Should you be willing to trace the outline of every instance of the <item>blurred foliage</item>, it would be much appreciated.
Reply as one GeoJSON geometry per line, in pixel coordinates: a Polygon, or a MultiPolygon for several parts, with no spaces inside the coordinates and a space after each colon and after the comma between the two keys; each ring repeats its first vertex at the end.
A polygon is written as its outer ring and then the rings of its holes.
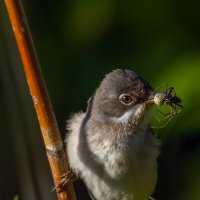
{"type": "MultiPolygon", "coordinates": [[[[126,1],[110,0],[92,1],[86,0],[60,1],[34,0],[36,1],[23,1],[24,6],[43,72],[63,137],[65,133],[65,121],[71,113],[86,109],[86,101],[92,94],[105,74],[116,68],[126,68],[135,71],[147,80],[155,88],[165,83],[175,88],[177,94],[183,101],[183,110],[170,121],[165,128],[154,130],[162,141],[161,154],[159,160],[159,177],[155,195],[157,200],[196,200],[200,199],[200,182],[199,178],[200,172],[200,161],[199,157],[200,151],[200,77],[200,1],[193,0],[189,1],[183,0],[143,1],[126,1]]],[[[14,51],[13,58],[18,53],[14,51]]]]}
{"type": "Polygon", "coordinates": [[[14,200],[19,200],[19,196],[17,195],[15,195],[13,199],[14,200]]]}

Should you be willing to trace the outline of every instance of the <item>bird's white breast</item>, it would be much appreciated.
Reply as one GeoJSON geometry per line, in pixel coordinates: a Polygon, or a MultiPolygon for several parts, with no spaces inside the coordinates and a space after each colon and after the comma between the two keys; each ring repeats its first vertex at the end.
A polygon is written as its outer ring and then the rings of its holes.
{"type": "Polygon", "coordinates": [[[85,114],[82,113],[74,116],[69,124],[70,133],[67,137],[67,151],[70,165],[73,171],[81,177],[90,191],[97,200],[146,200],[152,193],[156,184],[157,174],[156,157],[157,159],[158,152],[156,139],[150,133],[146,134],[142,128],[132,136],[123,136],[111,137],[113,133],[108,137],[102,137],[102,133],[87,133],[86,138],[80,136],[80,126],[85,114]],[[80,146],[83,141],[84,145],[80,146]],[[81,140],[87,140],[87,144],[86,142],[81,140]]]}

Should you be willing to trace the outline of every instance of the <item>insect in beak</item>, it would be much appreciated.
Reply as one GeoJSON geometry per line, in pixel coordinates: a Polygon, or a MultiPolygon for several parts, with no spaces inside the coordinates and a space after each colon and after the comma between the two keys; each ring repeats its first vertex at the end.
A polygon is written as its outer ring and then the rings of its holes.
{"type": "Polygon", "coordinates": [[[166,126],[172,119],[176,114],[180,113],[183,107],[180,103],[182,102],[180,98],[177,96],[176,95],[175,89],[173,87],[169,87],[169,89],[166,84],[164,84],[159,87],[160,88],[155,89],[149,97],[149,98],[146,102],[147,106],[149,104],[155,104],[159,106],[166,105],[168,105],[170,108],[170,112],[168,113],[164,113],[158,110],[158,112],[159,112],[165,116],[166,117],[162,120],[157,119],[159,120],[157,121],[164,121],[164,122],[161,126],[157,127],[151,127],[154,128],[162,128],[166,126]],[[164,86],[165,86],[165,90],[163,91],[157,91],[164,86]]]}

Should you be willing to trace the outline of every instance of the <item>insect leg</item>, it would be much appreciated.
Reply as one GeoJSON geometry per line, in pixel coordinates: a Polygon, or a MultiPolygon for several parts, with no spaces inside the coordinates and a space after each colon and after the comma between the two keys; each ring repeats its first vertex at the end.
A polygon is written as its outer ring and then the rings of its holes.
{"type": "Polygon", "coordinates": [[[165,87],[165,93],[167,89],[167,84],[162,84],[162,85],[153,90],[154,91],[150,94],[149,99],[150,100],[152,100],[153,99],[155,94],[157,93],[160,88],[165,87]]]}

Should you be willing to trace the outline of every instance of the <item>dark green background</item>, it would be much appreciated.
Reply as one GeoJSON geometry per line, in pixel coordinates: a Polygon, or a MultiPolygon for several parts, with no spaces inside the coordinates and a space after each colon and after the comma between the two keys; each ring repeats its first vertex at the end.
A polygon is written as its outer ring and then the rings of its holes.
{"type": "MultiPolygon", "coordinates": [[[[165,128],[156,130],[157,135],[162,141],[161,154],[159,160],[159,177],[155,194],[156,200],[200,200],[200,122],[199,118],[200,110],[200,1],[173,0],[153,1],[126,1],[102,0],[91,1],[87,0],[61,1],[30,1],[24,0],[23,3],[44,76],[63,138],[65,131],[65,120],[69,118],[72,113],[86,109],[86,101],[92,94],[105,74],[116,68],[127,68],[136,72],[149,82],[155,88],[164,83],[175,87],[177,94],[182,98],[184,109],[165,128]]],[[[1,128],[0,151],[1,160],[0,169],[0,199],[12,199],[16,193],[22,199],[56,199],[55,194],[50,192],[53,185],[39,129],[25,80],[21,63],[3,1],[1,1],[0,12],[0,88],[1,95],[0,102],[0,124],[1,128]]],[[[81,199],[86,199],[85,193],[82,189],[77,192],[81,199]]]]}

